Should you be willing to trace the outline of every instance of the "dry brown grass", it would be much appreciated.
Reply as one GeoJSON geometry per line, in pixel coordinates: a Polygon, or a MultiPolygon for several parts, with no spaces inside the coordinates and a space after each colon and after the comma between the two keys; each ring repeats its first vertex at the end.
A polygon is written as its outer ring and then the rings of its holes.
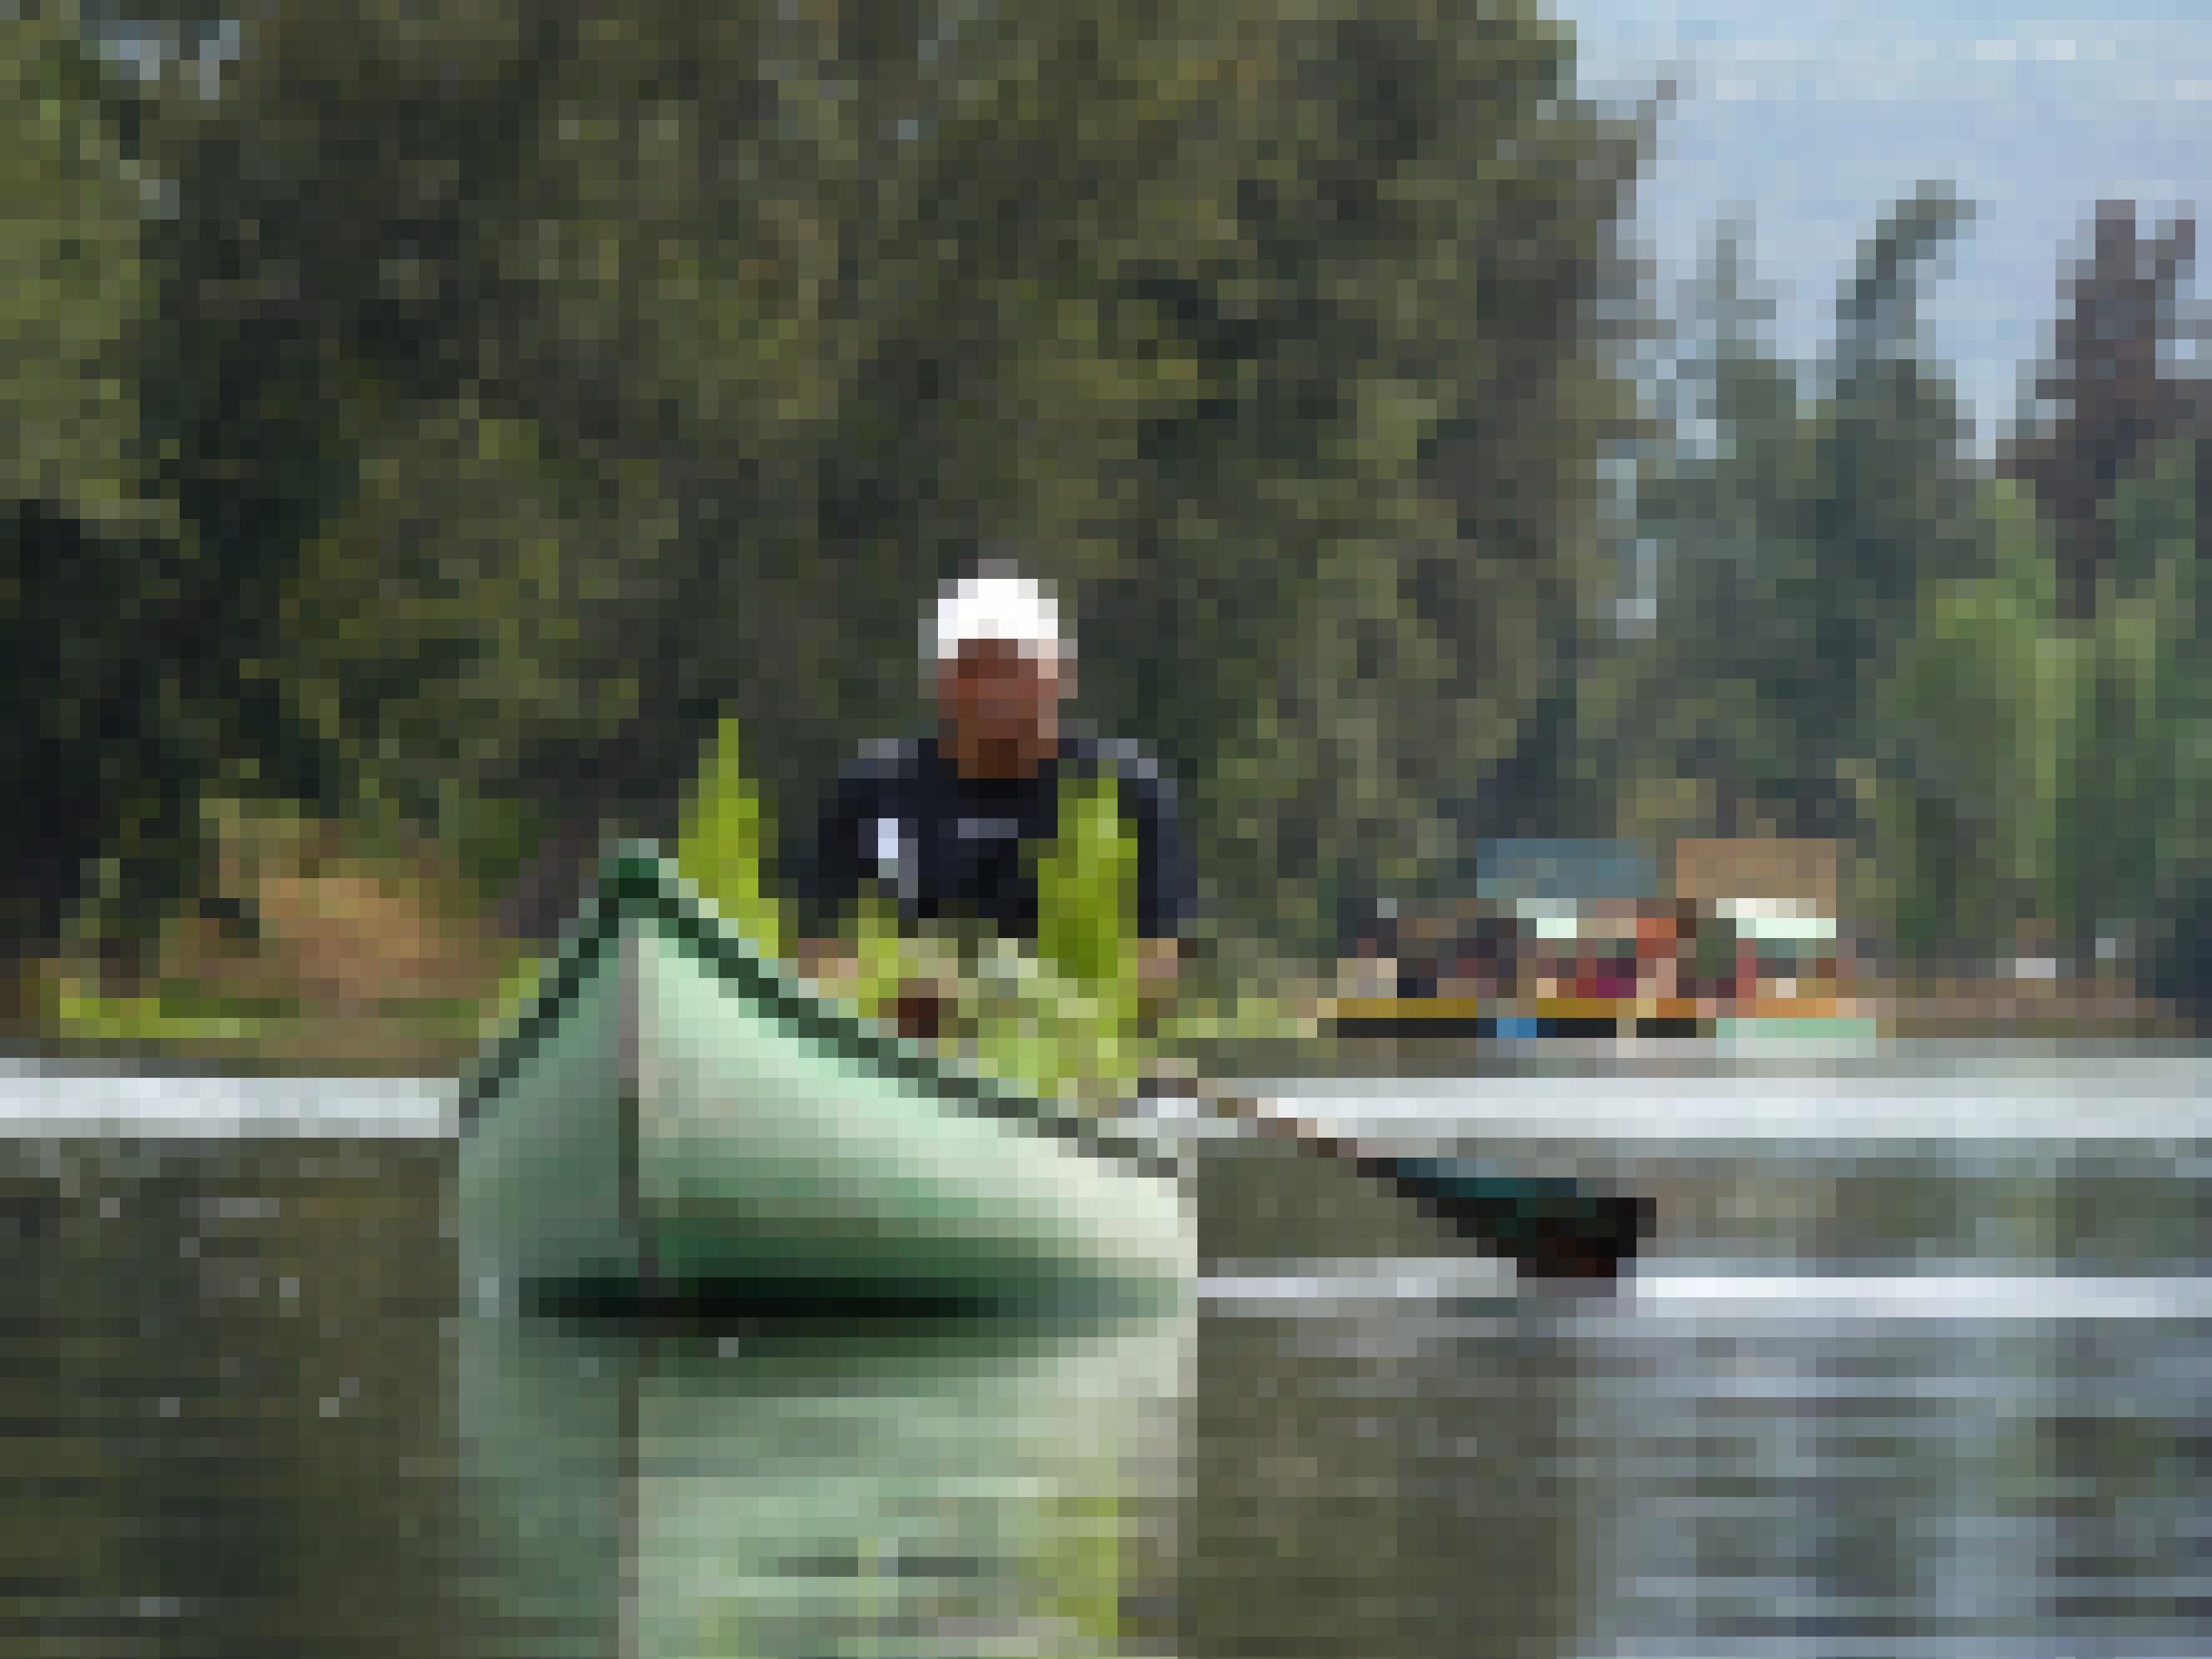
{"type": "Polygon", "coordinates": [[[352,847],[342,831],[329,825],[243,827],[226,836],[208,885],[210,897],[229,901],[253,920],[253,937],[241,937],[199,908],[178,919],[165,939],[157,977],[167,988],[189,987],[208,995],[284,1001],[307,1016],[346,1017],[394,1006],[474,1001],[486,996],[495,984],[501,955],[472,896],[434,846],[372,852],[352,847]]]}

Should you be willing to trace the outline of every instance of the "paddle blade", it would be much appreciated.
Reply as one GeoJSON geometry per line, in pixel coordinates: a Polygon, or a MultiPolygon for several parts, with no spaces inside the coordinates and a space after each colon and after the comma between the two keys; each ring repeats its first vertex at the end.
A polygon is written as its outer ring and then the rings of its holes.
{"type": "Polygon", "coordinates": [[[1652,1233],[1656,1217],[1650,1199],[1603,1192],[1571,1180],[1510,1175],[1449,1159],[1370,1158],[1361,1161],[1371,1175],[1401,1189],[1463,1235],[1513,1261],[1519,1273],[1533,1279],[1583,1282],[1614,1280],[1652,1233]]]}

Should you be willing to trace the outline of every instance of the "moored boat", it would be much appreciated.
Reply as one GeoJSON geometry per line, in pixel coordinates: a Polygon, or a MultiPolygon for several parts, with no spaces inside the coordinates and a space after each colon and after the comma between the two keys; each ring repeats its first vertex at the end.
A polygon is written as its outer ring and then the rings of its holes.
{"type": "Polygon", "coordinates": [[[1340,1036],[1520,1040],[1557,1037],[1663,1037],[1717,1039],[1729,1042],[1768,1038],[1831,1037],[1845,1040],[1871,1040],[1880,1030],[1876,1019],[1854,1000],[1836,994],[1768,995],[1739,1000],[1679,997],[1553,997],[1484,1000],[1459,996],[1341,998],[1327,1006],[1329,1029],[1340,1036]]]}
{"type": "Polygon", "coordinates": [[[1026,1098],[821,1003],[761,957],[648,845],[614,855],[535,1000],[465,1078],[454,1209],[464,1279],[481,1300],[679,1298],[723,1292],[765,1302],[940,1299],[969,1305],[1098,1297],[1153,1300],[1181,1294],[1194,1273],[1194,1247],[1176,1168],[1153,1141],[1053,1103],[1026,1098]]]}

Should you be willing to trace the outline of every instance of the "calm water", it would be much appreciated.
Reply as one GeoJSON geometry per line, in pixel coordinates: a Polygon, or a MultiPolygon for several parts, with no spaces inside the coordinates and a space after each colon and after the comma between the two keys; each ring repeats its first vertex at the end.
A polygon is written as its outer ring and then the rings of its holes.
{"type": "Polygon", "coordinates": [[[1192,1194],[1211,1269],[1188,1314],[1132,1324],[632,1329],[505,1323],[459,1316],[436,1211],[448,1152],[422,1091],[147,1082],[94,1085],[15,1074],[16,1135],[0,1150],[0,1648],[28,1654],[1032,1655],[1631,1656],[2212,1656],[2205,1065],[2108,1060],[1666,1075],[1630,1070],[1291,1091],[1307,1109],[1395,1145],[1456,1143],[1507,1162],[1640,1182],[1662,1200],[1661,1249],[1612,1301],[1534,1297],[1375,1192],[1271,1149],[1210,1148],[1192,1194]],[[282,1138],[234,1133],[311,1097],[325,1114],[313,1133],[282,1138]]]}

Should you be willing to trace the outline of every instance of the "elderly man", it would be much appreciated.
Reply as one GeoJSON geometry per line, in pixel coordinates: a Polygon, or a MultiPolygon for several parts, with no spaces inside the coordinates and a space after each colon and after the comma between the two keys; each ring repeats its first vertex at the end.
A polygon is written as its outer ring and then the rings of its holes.
{"type": "MultiPolygon", "coordinates": [[[[1038,918],[1033,857],[1056,836],[1062,782],[1111,772],[1135,852],[1133,932],[1141,939],[1144,980],[1156,988],[1173,975],[1192,898],[1181,852],[1172,784],[1138,750],[1064,728],[1060,708],[1073,687],[1073,654],[1051,593],[1037,581],[995,571],[966,579],[945,593],[924,635],[924,653],[938,716],[934,732],[871,748],[843,771],[828,796],[811,845],[787,849],[803,901],[802,967],[814,979],[835,978],[846,964],[830,938],[865,884],[879,882],[908,922],[962,918],[980,921],[1006,938],[1033,942],[1038,918]]],[[[905,1022],[925,1030],[934,1020],[927,1009],[905,1022]]]]}

